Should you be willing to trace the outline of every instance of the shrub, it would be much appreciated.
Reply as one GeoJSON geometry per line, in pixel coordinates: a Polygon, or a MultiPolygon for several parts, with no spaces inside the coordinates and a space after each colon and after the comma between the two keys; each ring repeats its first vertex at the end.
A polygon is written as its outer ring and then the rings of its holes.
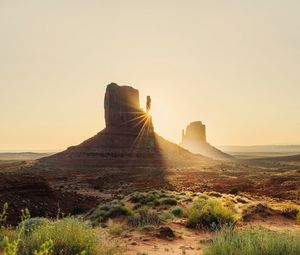
{"type": "Polygon", "coordinates": [[[144,192],[136,192],[132,193],[129,197],[129,201],[136,204],[141,205],[157,206],[161,204],[166,205],[176,205],[177,203],[176,199],[175,198],[178,193],[161,191],[153,190],[154,191],[144,192]]]}
{"type": "Polygon", "coordinates": [[[265,218],[269,216],[273,213],[274,213],[274,210],[267,206],[269,205],[265,204],[258,203],[258,204],[251,205],[245,208],[242,213],[242,218],[244,221],[248,221],[250,219],[255,215],[259,215],[260,217],[265,218]]]}
{"type": "Polygon", "coordinates": [[[295,208],[287,208],[283,210],[282,213],[283,216],[288,218],[295,219],[296,219],[297,216],[299,212],[299,210],[295,208]]]}
{"type": "MultiPolygon", "coordinates": [[[[47,219],[39,217],[34,217],[36,218],[30,218],[24,221],[22,224],[24,224],[24,231],[27,233],[34,231],[34,230],[43,225],[48,223],[49,221],[47,219]]],[[[21,227],[21,223],[20,222],[19,227],[21,227]]]]}
{"type": "Polygon", "coordinates": [[[205,251],[204,255],[231,255],[233,254],[246,255],[296,255],[300,254],[300,235],[288,233],[273,232],[262,228],[251,228],[249,227],[239,231],[225,230],[221,231],[221,233],[215,237],[211,246],[205,251]]]}
{"type": "Polygon", "coordinates": [[[143,205],[141,203],[138,203],[134,204],[134,205],[132,209],[135,210],[140,209],[143,205]]]}
{"type": "Polygon", "coordinates": [[[246,204],[250,202],[245,199],[246,198],[239,197],[237,197],[236,200],[238,203],[246,204]]]}
{"type": "Polygon", "coordinates": [[[39,250],[39,248],[46,242],[52,239],[53,243],[52,251],[53,249],[53,255],[70,254],[81,254],[81,252],[85,252],[85,255],[96,254],[96,240],[95,236],[91,227],[82,221],[78,219],[72,218],[65,218],[60,220],[54,221],[50,221],[46,224],[44,224],[37,228],[29,234],[25,234],[22,238],[22,242],[20,242],[19,253],[21,255],[27,255],[34,254],[34,250],[39,250]]]}
{"type": "Polygon", "coordinates": [[[124,225],[120,223],[116,223],[114,222],[110,219],[108,222],[108,232],[112,235],[118,236],[121,235],[124,230],[124,225]]]}
{"type": "Polygon", "coordinates": [[[191,207],[188,211],[188,218],[187,227],[195,228],[198,227],[211,230],[216,230],[225,225],[229,225],[233,224],[235,220],[234,213],[229,209],[222,206],[220,202],[214,199],[210,199],[206,200],[198,200],[193,203],[191,207]]]}
{"type": "Polygon", "coordinates": [[[208,195],[214,197],[222,197],[222,194],[218,192],[214,191],[210,191],[212,192],[208,192],[208,195]]]}
{"type": "Polygon", "coordinates": [[[296,220],[297,218],[297,222],[300,226],[300,212],[298,212],[297,216],[296,220]]]}
{"type": "Polygon", "coordinates": [[[158,215],[155,211],[141,211],[140,213],[132,216],[129,216],[127,220],[127,224],[132,227],[137,227],[152,226],[156,226],[160,225],[161,221],[158,215]]]}
{"type": "Polygon", "coordinates": [[[176,208],[171,209],[170,213],[171,211],[171,215],[172,214],[177,217],[182,217],[184,213],[183,209],[179,207],[174,207],[176,208]]]}
{"type": "Polygon", "coordinates": [[[164,212],[161,214],[161,218],[164,220],[170,220],[174,219],[174,215],[169,212],[164,212]]]}
{"type": "Polygon", "coordinates": [[[233,211],[235,211],[235,205],[234,201],[226,199],[223,199],[223,205],[228,208],[232,210],[233,211]]]}
{"type": "Polygon", "coordinates": [[[149,191],[148,193],[136,192],[132,193],[129,197],[129,201],[138,205],[143,205],[156,206],[160,205],[159,198],[160,198],[166,194],[159,191],[153,190],[155,191],[149,191]]]}
{"type": "Polygon", "coordinates": [[[162,198],[159,200],[160,204],[165,205],[177,205],[177,203],[176,199],[170,198],[162,198]]]}
{"type": "Polygon", "coordinates": [[[200,194],[196,197],[199,199],[205,200],[209,199],[209,196],[205,194],[201,193],[203,194],[200,194]]]}
{"type": "Polygon", "coordinates": [[[0,212],[0,251],[4,249],[4,245],[3,238],[7,235],[6,231],[7,233],[5,226],[4,228],[5,221],[6,223],[7,216],[8,204],[6,203],[3,205],[2,212],[0,212]]]}
{"type": "Polygon", "coordinates": [[[186,195],[180,195],[177,200],[180,200],[182,202],[190,202],[194,199],[190,196],[186,195]]]}
{"type": "Polygon", "coordinates": [[[132,193],[129,197],[129,201],[131,201],[133,203],[138,203],[143,204],[145,203],[146,195],[145,193],[139,192],[136,192],[132,193]]]}
{"type": "Polygon", "coordinates": [[[98,207],[87,214],[87,219],[91,220],[92,224],[95,225],[99,224],[99,223],[108,219],[120,216],[127,216],[132,214],[131,210],[129,208],[125,207],[123,203],[122,203],[118,200],[114,200],[108,203],[100,204],[98,207]]]}
{"type": "Polygon", "coordinates": [[[0,214],[0,231],[2,230],[3,226],[6,221],[8,213],[8,203],[4,203],[2,210],[2,212],[0,214]]]}
{"type": "Polygon", "coordinates": [[[2,230],[0,232],[0,254],[3,254],[1,253],[5,248],[5,244],[4,239],[5,237],[9,239],[7,240],[15,241],[17,238],[17,233],[14,229],[10,227],[5,227],[7,228],[2,228],[2,230]]]}
{"type": "Polygon", "coordinates": [[[105,216],[105,219],[121,216],[127,216],[131,214],[131,210],[129,208],[122,206],[117,206],[113,207],[109,210],[107,212],[105,216]]]}

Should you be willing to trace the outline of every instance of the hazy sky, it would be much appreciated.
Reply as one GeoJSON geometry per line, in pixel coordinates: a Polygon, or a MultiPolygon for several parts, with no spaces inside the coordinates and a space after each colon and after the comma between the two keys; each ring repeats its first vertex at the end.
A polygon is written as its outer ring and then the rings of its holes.
{"type": "Polygon", "coordinates": [[[152,96],[152,113],[156,131],[173,142],[179,142],[182,128],[193,120],[201,120],[207,125],[207,136],[210,144],[217,145],[295,144],[300,142],[300,0],[264,0],[208,1],[194,0],[109,0],[105,1],[81,0],[0,0],[0,150],[36,150],[61,149],[77,144],[95,134],[104,127],[103,99],[106,85],[111,82],[135,86],[140,90],[142,105],[147,94],[152,96]]]}

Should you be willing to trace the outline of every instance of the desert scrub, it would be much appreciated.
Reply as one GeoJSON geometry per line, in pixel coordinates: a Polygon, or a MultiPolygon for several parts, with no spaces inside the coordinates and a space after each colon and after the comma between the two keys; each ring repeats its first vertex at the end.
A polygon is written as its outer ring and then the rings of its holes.
{"type": "Polygon", "coordinates": [[[171,208],[170,213],[176,217],[182,217],[184,214],[184,210],[180,207],[176,207],[172,209],[171,208]]]}
{"type": "Polygon", "coordinates": [[[284,210],[283,208],[282,215],[287,218],[296,219],[299,212],[300,211],[296,208],[285,208],[284,210]]]}
{"type": "Polygon", "coordinates": [[[20,228],[23,223],[24,231],[28,233],[33,231],[39,227],[45,224],[49,223],[49,220],[45,218],[39,217],[33,217],[35,218],[30,218],[19,224],[19,226],[20,228]]]}
{"type": "Polygon", "coordinates": [[[135,203],[144,204],[145,202],[146,197],[146,193],[139,192],[135,192],[129,195],[129,201],[133,203],[135,203]]]}
{"type": "Polygon", "coordinates": [[[2,210],[2,212],[0,214],[0,232],[4,227],[4,225],[6,221],[8,213],[8,203],[4,203],[2,210]]]}
{"type": "Polygon", "coordinates": [[[160,218],[164,221],[173,220],[174,219],[174,215],[172,213],[168,212],[162,212],[160,216],[160,218]]]}
{"type": "Polygon", "coordinates": [[[178,192],[165,191],[153,190],[154,191],[144,192],[136,192],[132,193],[129,197],[129,201],[133,203],[139,207],[141,207],[141,205],[153,206],[164,205],[176,205],[177,203],[177,198],[179,201],[180,197],[178,192]]]}
{"type": "Polygon", "coordinates": [[[300,206],[291,202],[283,205],[281,205],[281,208],[279,208],[281,211],[283,216],[287,218],[296,219],[297,219],[297,216],[300,211],[300,206]]]}
{"type": "Polygon", "coordinates": [[[130,216],[127,218],[127,222],[128,226],[133,227],[139,227],[152,226],[156,226],[160,225],[161,221],[160,217],[159,216],[156,211],[152,211],[151,210],[147,211],[140,211],[139,213],[132,216],[130,216]]]}
{"type": "Polygon", "coordinates": [[[204,255],[230,255],[234,254],[245,255],[300,255],[300,235],[295,233],[277,232],[273,232],[269,230],[261,228],[254,228],[248,227],[244,229],[237,231],[230,229],[225,229],[221,231],[215,238],[211,246],[205,251],[204,255]]]}
{"type": "Polygon", "coordinates": [[[125,228],[124,224],[115,222],[113,220],[109,219],[107,225],[109,234],[116,236],[118,236],[122,234],[125,229],[125,228]]]}
{"type": "Polygon", "coordinates": [[[209,199],[209,196],[206,194],[200,193],[199,195],[198,193],[196,199],[201,199],[205,200],[209,199]]]}
{"type": "Polygon", "coordinates": [[[70,254],[81,254],[83,251],[85,255],[97,254],[97,241],[93,231],[92,227],[83,222],[82,220],[69,217],[54,221],[50,221],[47,223],[41,225],[31,232],[29,233],[25,233],[22,237],[22,241],[20,242],[18,255],[29,255],[34,254],[34,251],[39,249],[46,241],[52,240],[53,244],[52,249],[53,255],[70,254]]]}
{"type": "Polygon", "coordinates": [[[3,240],[6,235],[6,231],[7,232],[5,227],[4,226],[5,223],[7,218],[8,205],[6,202],[3,206],[2,211],[0,214],[0,251],[4,249],[4,244],[3,240]]]}
{"type": "Polygon", "coordinates": [[[159,201],[161,205],[168,205],[172,206],[173,205],[177,205],[177,200],[173,198],[165,197],[166,198],[161,198],[159,201]]]}
{"type": "Polygon", "coordinates": [[[6,239],[9,240],[13,242],[13,241],[17,240],[18,232],[17,234],[16,230],[11,227],[5,227],[7,228],[2,228],[0,235],[0,253],[1,255],[5,248],[5,245],[4,238],[8,238],[6,239]]]}
{"type": "Polygon", "coordinates": [[[222,197],[222,194],[218,192],[214,191],[210,191],[212,192],[207,192],[207,195],[211,197],[222,197]]]}
{"type": "Polygon", "coordinates": [[[229,209],[224,207],[220,202],[215,199],[210,199],[206,200],[198,200],[194,202],[188,211],[188,216],[187,227],[194,228],[198,227],[204,229],[212,230],[216,230],[226,225],[232,225],[235,221],[235,216],[233,211],[229,209]]]}
{"type": "Polygon", "coordinates": [[[102,204],[101,204],[96,208],[89,212],[86,216],[86,218],[90,220],[94,226],[110,218],[112,218],[120,216],[127,216],[132,214],[131,210],[125,206],[124,205],[123,203],[118,200],[113,200],[113,201],[102,204]]]}

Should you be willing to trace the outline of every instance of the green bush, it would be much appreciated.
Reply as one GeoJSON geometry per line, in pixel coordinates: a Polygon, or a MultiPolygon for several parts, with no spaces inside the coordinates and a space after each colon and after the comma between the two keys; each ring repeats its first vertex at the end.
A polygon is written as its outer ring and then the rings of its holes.
{"type": "Polygon", "coordinates": [[[197,199],[200,199],[205,200],[209,199],[209,196],[205,194],[202,193],[202,194],[197,195],[197,199]]]}
{"type": "Polygon", "coordinates": [[[222,197],[222,194],[218,192],[214,191],[213,191],[206,193],[210,196],[215,197],[222,197]]]}
{"type": "Polygon", "coordinates": [[[131,203],[136,203],[145,204],[146,197],[146,193],[139,192],[136,192],[132,193],[129,197],[129,201],[133,202],[131,203]]]}
{"type": "Polygon", "coordinates": [[[229,209],[224,207],[220,202],[214,199],[209,199],[207,200],[196,200],[188,211],[188,216],[187,227],[195,228],[199,227],[203,229],[214,230],[220,229],[223,225],[230,225],[234,223],[235,219],[233,211],[229,209]]]}
{"type": "Polygon", "coordinates": [[[107,227],[108,225],[108,231],[111,235],[118,236],[122,234],[125,229],[123,224],[114,222],[110,219],[108,222],[107,227]]]}
{"type": "Polygon", "coordinates": [[[292,208],[293,207],[289,208],[284,208],[282,212],[282,215],[287,218],[296,219],[297,219],[297,216],[299,212],[300,211],[296,208],[292,208]]]}
{"type": "MultiPolygon", "coordinates": [[[[48,223],[50,221],[45,218],[37,217],[33,218],[30,218],[24,221],[22,224],[24,224],[24,231],[27,233],[34,231],[34,230],[43,225],[48,223]]],[[[21,224],[19,224],[19,227],[21,227],[21,224]]]]}
{"type": "MultiPolygon", "coordinates": [[[[8,203],[4,203],[2,209],[2,211],[0,211],[0,253],[1,255],[1,251],[4,249],[4,240],[3,240],[5,236],[7,236],[8,229],[3,225],[5,225],[8,213],[8,203]]],[[[9,232],[10,234],[10,231],[9,232]]]]}
{"type": "Polygon", "coordinates": [[[177,200],[173,198],[165,197],[167,198],[162,198],[159,200],[160,204],[165,205],[177,205],[177,200]]]}
{"type": "Polygon", "coordinates": [[[238,231],[227,230],[223,230],[213,241],[212,245],[205,251],[204,255],[236,255],[234,254],[243,255],[300,255],[300,234],[284,233],[273,232],[262,228],[248,228],[238,231]]]}
{"type": "Polygon", "coordinates": [[[116,217],[121,216],[127,216],[132,214],[131,210],[129,208],[125,207],[123,203],[122,203],[118,200],[114,200],[108,203],[100,204],[98,207],[87,214],[86,218],[90,220],[94,226],[95,225],[96,225],[103,221],[107,220],[107,219],[116,217]]]}
{"type": "Polygon", "coordinates": [[[172,214],[177,217],[182,217],[184,213],[183,209],[179,207],[174,207],[176,208],[171,209],[170,213],[171,211],[171,215],[172,214]]]}
{"type": "Polygon", "coordinates": [[[168,212],[164,212],[160,215],[161,219],[166,220],[173,220],[174,219],[174,215],[172,213],[168,212]]]}
{"type": "Polygon", "coordinates": [[[179,197],[177,192],[164,191],[152,190],[154,191],[144,192],[136,192],[132,193],[129,197],[129,201],[138,205],[142,205],[157,206],[161,204],[164,205],[177,205],[176,196],[179,197]]]}
{"type": "Polygon", "coordinates": [[[145,193],[140,192],[136,192],[132,193],[129,197],[129,201],[136,204],[141,205],[157,206],[160,204],[159,199],[159,198],[165,194],[155,190],[154,191],[144,192],[145,193]]]}
{"type": "Polygon", "coordinates": [[[15,241],[17,238],[17,234],[16,230],[11,227],[5,227],[7,228],[2,228],[2,230],[0,232],[0,254],[3,254],[1,253],[5,248],[5,244],[4,239],[5,237],[12,241],[15,241]]]}
{"type": "Polygon", "coordinates": [[[137,227],[152,226],[156,226],[160,225],[161,221],[158,215],[155,211],[141,211],[141,212],[132,216],[129,216],[127,220],[127,224],[132,227],[137,227]]]}
{"type": "Polygon", "coordinates": [[[2,210],[2,212],[0,214],[0,232],[4,226],[3,226],[5,223],[7,218],[8,212],[8,203],[4,203],[2,210]]]}
{"type": "Polygon", "coordinates": [[[85,252],[86,255],[95,254],[97,253],[97,241],[92,228],[79,219],[71,218],[65,218],[60,220],[54,221],[50,221],[46,224],[41,225],[29,234],[25,233],[20,244],[19,251],[19,255],[29,255],[34,254],[34,251],[40,249],[41,245],[50,240],[54,241],[53,242],[53,255],[72,254],[81,254],[81,252],[85,252]]]}

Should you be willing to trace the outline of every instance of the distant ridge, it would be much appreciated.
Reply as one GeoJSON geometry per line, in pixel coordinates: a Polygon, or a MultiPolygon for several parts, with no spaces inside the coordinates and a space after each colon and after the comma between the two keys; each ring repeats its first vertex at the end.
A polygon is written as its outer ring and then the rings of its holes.
{"type": "Polygon", "coordinates": [[[25,152],[7,152],[3,153],[0,153],[0,160],[34,160],[51,155],[51,153],[43,153],[25,152]]]}
{"type": "Polygon", "coordinates": [[[226,152],[274,152],[281,153],[285,152],[286,153],[299,153],[300,155],[300,145],[252,145],[250,146],[218,146],[218,147],[226,152]]]}
{"type": "Polygon", "coordinates": [[[289,162],[300,162],[300,154],[296,154],[296,155],[285,156],[271,157],[266,157],[253,159],[253,161],[269,161],[284,162],[284,161],[289,162]]]}

